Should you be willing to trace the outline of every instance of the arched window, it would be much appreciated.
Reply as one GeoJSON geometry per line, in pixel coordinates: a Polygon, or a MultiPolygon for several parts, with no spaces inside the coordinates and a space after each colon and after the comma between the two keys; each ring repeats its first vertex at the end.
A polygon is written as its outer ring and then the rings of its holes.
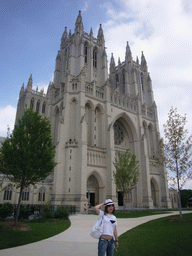
{"type": "Polygon", "coordinates": [[[37,103],[36,107],[36,111],[40,112],[39,111],[40,105],[40,100],[38,100],[37,103]]]}
{"type": "Polygon", "coordinates": [[[93,51],[93,67],[96,68],[97,68],[97,51],[95,48],[93,51]]]}
{"type": "Polygon", "coordinates": [[[87,42],[85,42],[84,47],[84,51],[85,63],[87,63],[87,53],[88,51],[87,42]]]}
{"type": "Polygon", "coordinates": [[[142,91],[144,91],[143,76],[142,72],[141,74],[141,79],[142,91]]]}
{"type": "Polygon", "coordinates": [[[119,77],[117,73],[115,77],[116,85],[116,89],[118,87],[119,83],[119,77]]]}
{"type": "Polygon", "coordinates": [[[86,117],[85,115],[87,127],[87,144],[88,146],[92,146],[93,142],[93,116],[91,106],[89,103],[86,103],[85,107],[85,111],[86,117]]]}
{"type": "Polygon", "coordinates": [[[122,91],[123,95],[125,92],[125,71],[123,69],[122,78],[123,82],[122,91]]]}
{"type": "Polygon", "coordinates": [[[114,143],[115,145],[119,145],[123,142],[124,138],[124,134],[122,126],[117,120],[114,125],[114,143]]]}
{"type": "Polygon", "coordinates": [[[42,113],[45,113],[46,105],[46,103],[44,101],[42,108],[42,113]]]}
{"type": "Polygon", "coordinates": [[[95,110],[95,120],[96,120],[95,124],[96,130],[95,135],[95,139],[94,144],[98,147],[102,147],[102,136],[103,138],[102,129],[102,114],[101,109],[97,106],[95,110]]]}
{"type": "Polygon", "coordinates": [[[34,98],[31,99],[30,107],[33,111],[34,102],[34,98]]]}
{"type": "Polygon", "coordinates": [[[29,189],[27,188],[23,190],[22,195],[22,201],[29,201],[29,189]]]}
{"type": "Polygon", "coordinates": [[[12,186],[10,185],[8,186],[7,187],[4,192],[4,200],[11,200],[12,196],[12,186]]]}
{"type": "Polygon", "coordinates": [[[38,197],[38,201],[45,201],[45,189],[43,187],[39,190],[38,197]]]}

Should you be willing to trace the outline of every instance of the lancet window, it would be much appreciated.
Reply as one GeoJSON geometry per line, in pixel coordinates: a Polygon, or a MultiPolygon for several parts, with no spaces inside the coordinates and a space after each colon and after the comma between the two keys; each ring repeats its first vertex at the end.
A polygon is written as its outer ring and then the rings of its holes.
{"type": "Polygon", "coordinates": [[[84,53],[85,63],[87,63],[87,55],[88,51],[87,42],[85,42],[84,47],[84,53]]]}
{"type": "Polygon", "coordinates": [[[118,87],[119,83],[119,77],[117,73],[115,77],[116,85],[116,89],[118,87]]]}
{"type": "Polygon", "coordinates": [[[37,103],[36,107],[36,111],[40,112],[39,111],[40,105],[40,100],[38,100],[37,103]]]}
{"type": "Polygon", "coordinates": [[[39,190],[38,197],[38,201],[45,201],[45,189],[43,187],[39,190]]]}
{"type": "Polygon", "coordinates": [[[10,185],[5,189],[4,194],[4,200],[11,200],[12,196],[12,186],[10,185]]]}
{"type": "Polygon", "coordinates": [[[44,101],[42,108],[42,112],[44,115],[46,107],[46,103],[44,101]]]}
{"type": "Polygon", "coordinates": [[[122,91],[123,95],[125,92],[125,71],[123,69],[122,78],[123,82],[122,91]]]}
{"type": "Polygon", "coordinates": [[[93,67],[96,68],[97,68],[97,52],[96,47],[93,51],[93,67]]]}
{"type": "Polygon", "coordinates": [[[22,201],[29,201],[29,189],[25,189],[22,193],[22,201]]]}
{"type": "Polygon", "coordinates": [[[142,91],[144,91],[143,76],[142,72],[141,74],[141,79],[142,91]]]}
{"type": "Polygon", "coordinates": [[[31,99],[30,107],[33,111],[34,102],[34,98],[31,99]]]}

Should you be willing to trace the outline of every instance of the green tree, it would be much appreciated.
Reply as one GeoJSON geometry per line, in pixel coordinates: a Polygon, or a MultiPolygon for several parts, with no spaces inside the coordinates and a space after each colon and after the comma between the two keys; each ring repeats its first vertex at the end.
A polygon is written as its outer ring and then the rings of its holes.
{"type": "Polygon", "coordinates": [[[192,136],[187,137],[188,132],[185,128],[186,120],[186,115],[182,116],[177,112],[177,108],[173,109],[173,106],[168,113],[168,119],[164,127],[164,138],[163,143],[164,157],[166,164],[167,169],[173,186],[176,185],[178,190],[178,195],[180,214],[180,218],[182,218],[181,202],[181,198],[180,191],[183,185],[185,184],[186,180],[192,178],[192,168],[191,170],[192,164],[192,136]]]}
{"type": "Polygon", "coordinates": [[[180,191],[181,195],[181,206],[185,208],[189,203],[189,199],[192,198],[192,190],[188,189],[183,189],[180,191]]]}
{"type": "Polygon", "coordinates": [[[118,152],[118,154],[116,158],[115,157],[115,162],[113,163],[116,169],[116,172],[113,172],[114,180],[118,190],[122,193],[123,199],[123,208],[125,212],[126,198],[126,197],[131,190],[135,187],[138,181],[139,171],[139,161],[136,160],[136,156],[135,154],[131,154],[129,149],[127,149],[125,153],[118,152]]]}
{"type": "Polygon", "coordinates": [[[13,132],[2,144],[0,155],[0,172],[4,174],[20,188],[20,192],[19,196],[15,222],[17,225],[23,189],[40,181],[46,178],[53,170],[56,165],[54,161],[55,153],[51,135],[51,129],[50,122],[46,118],[39,115],[38,112],[33,112],[30,108],[24,112],[23,116],[19,119],[15,125],[13,132]]]}

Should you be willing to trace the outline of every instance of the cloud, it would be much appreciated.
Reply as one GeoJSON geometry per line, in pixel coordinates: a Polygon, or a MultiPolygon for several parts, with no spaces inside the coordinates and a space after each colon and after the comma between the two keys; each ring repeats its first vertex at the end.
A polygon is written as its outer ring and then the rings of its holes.
{"type": "Polygon", "coordinates": [[[171,106],[178,108],[178,112],[182,114],[187,113],[188,127],[192,134],[191,123],[192,104],[191,101],[192,92],[191,88],[192,82],[192,65],[191,61],[192,57],[192,35],[190,32],[192,25],[192,5],[190,1],[172,0],[167,1],[141,0],[119,0],[115,2],[119,7],[118,9],[112,2],[103,4],[103,8],[106,10],[107,20],[103,25],[109,64],[112,52],[117,65],[118,57],[123,61],[125,57],[126,41],[128,41],[131,48],[133,59],[135,60],[137,55],[141,57],[141,51],[143,51],[147,61],[153,84],[154,97],[157,104],[160,123],[160,129],[162,132],[162,124],[166,121],[168,112],[171,106]]]}
{"type": "MultiPolygon", "coordinates": [[[[157,106],[159,121],[159,125],[161,136],[163,136],[163,124],[165,124],[168,118],[168,113],[171,107],[176,108],[181,115],[187,114],[187,122],[186,127],[191,135],[192,133],[192,103],[191,99],[192,93],[192,65],[191,61],[192,57],[192,34],[190,33],[192,25],[192,3],[188,0],[172,0],[166,1],[156,0],[158,1],[150,0],[120,0],[112,2],[119,5],[118,9],[111,1],[110,4],[106,3],[102,6],[106,9],[107,20],[103,25],[109,64],[112,52],[117,65],[118,57],[123,61],[125,57],[126,41],[128,41],[132,52],[133,60],[135,60],[138,54],[140,58],[140,52],[143,51],[147,61],[149,71],[152,79],[154,96],[157,106]]],[[[188,181],[183,188],[192,188],[192,181],[188,181]]]]}
{"type": "Polygon", "coordinates": [[[88,1],[86,1],[84,7],[82,8],[82,12],[88,11],[87,10],[89,6],[88,3],[88,1]]]}
{"type": "Polygon", "coordinates": [[[38,89],[39,93],[42,89],[45,95],[47,92],[47,91],[49,84],[45,82],[41,82],[37,83],[37,84],[33,86],[33,90],[34,90],[38,89]]]}
{"type": "Polygon", "coordinates": [[[7,107],[1,108],[0,109],[0,136],[2,137],[6,137],[7,135],[7,131],[8,125],[10,129],[10,133],[14,128],[15,119],[16,113],[16,108],[10,105],[5,106],[7,107]]]}

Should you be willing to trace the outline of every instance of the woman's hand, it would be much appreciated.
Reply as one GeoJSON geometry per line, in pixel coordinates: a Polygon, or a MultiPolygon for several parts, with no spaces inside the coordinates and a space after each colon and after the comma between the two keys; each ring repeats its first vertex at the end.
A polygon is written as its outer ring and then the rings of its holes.
{"type": "Polygon", "coordinates": [[[98,215],[100,212],[100,207],[104,206],[105,203],[104,202],[94,207],[95,210],[98,215]]]}
{"type": "Polygon", "coordinates": [[[115,245],[117,249],[119,248],[119,244],[118,241],[115,241],[115,245]]]}

